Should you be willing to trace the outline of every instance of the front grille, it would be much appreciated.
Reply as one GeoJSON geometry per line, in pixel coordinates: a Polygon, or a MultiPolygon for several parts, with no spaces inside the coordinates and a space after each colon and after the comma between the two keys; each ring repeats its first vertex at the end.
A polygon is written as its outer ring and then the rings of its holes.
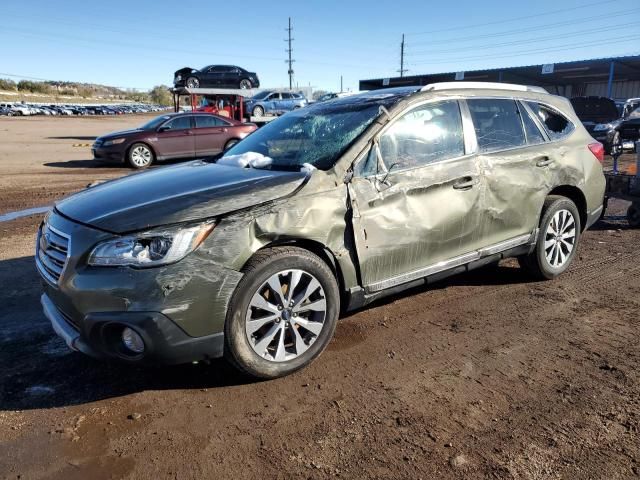
{"type": "Polygon", "coordinates": [[[53,284],[57,284],[63,272],[67,262],[70,239],[68,235],[44,223],[38,233],[36,249],[36,264],[41,274],[53,284]]]}

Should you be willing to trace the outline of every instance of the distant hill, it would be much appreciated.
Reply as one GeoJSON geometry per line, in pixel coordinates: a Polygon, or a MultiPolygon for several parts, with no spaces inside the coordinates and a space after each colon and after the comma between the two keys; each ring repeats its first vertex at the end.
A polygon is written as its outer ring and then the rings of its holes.
{"type": "Polygon", "coordinates": [[[97,99],[120,100],[169,104],[168,87],[163,86],[155,87],[149,92],[143,92],[98,84],[63,81],[44,81],[22,80],[16,82],[10,79],[0,79],[0,90],[10,94],[30,94],[43,95],[49,97],[80,97],[86,99],[97,99]]]}

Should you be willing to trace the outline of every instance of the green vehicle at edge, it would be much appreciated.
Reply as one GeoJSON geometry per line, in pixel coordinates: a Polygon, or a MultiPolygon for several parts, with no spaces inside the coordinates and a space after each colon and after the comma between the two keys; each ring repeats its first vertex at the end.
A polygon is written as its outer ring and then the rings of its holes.
{"type": "Polygon", "coordinates": [[[515,256],[537,278],[552,279],[567,269],[576,253],[581,233],[601,216],[605,184],[601,163],[604,149],[585,130],[568,101],[533,86],[457,83],[379,90],[315,104],[289,113],[263,127],[218,157],[152,170],[92,187],[57,203],[39,228],[35,262],[43,280],[42,306],[54,329],[72,348],[98,358],[114,358],[133,363],[183,363],[224,356],[245,373],[270,379],[288,374],[312,362],[329,343],[341,312],[362,307],[383,296],[515,256]]]}

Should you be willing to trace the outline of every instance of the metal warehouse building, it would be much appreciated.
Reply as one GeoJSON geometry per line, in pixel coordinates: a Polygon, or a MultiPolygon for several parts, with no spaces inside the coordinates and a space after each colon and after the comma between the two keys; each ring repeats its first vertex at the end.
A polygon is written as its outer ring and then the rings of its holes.
{"type": "Polygon", "coordinates": [[[604,96],[621,100],[634,97],[640,97],[640,55],[586,60],[559,63],[494,69],[454,72],[365,80],[360,80],[360,90],[367,90],[408,85],[423,85],[439,82],[447,82],[459,80],[514,83],[540,86],[552,93],[571,98],[577,96],[604,96]]]}

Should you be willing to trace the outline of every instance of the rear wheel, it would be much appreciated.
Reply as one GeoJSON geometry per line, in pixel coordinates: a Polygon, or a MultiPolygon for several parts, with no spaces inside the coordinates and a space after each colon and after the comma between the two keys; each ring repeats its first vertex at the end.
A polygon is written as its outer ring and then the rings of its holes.
{"type": "Polygon", "coordinates": [[[252,88],[252,84],[250,80],[246,79],[242,79],[239,84],[239,88],[242,89],[250,89],[252,88]]]}
{"type": "Polygon", "coordinates": [[[634,228],[640,227],[640,203],[634,201],[629,207],[627,211],[627,220],[630,226],[634,228]]]}
{"type": "Polygon", "coordinates": [[[539,279],[553,279],[565,271],[571,263],[576,253],[581,231],[580,216],[576,206],[569,198],[558,196],[549,196],[545,201],[540,222],[538,235],[534,251],[530,254],[519,258],[520,264],[539,279]]]}
{"type": "Polygon", "coordinates": [[[238,143],[240,141],[237,139],[232,139],[228,141],[227,142],[224,147],[224,151],[228,150],[229,149],[238,143]]]}
{"type": "Polygon", "coordinates": [[[130,147],[128,154],[127,159],[130,166],[135,169],[143,169],[149,167],[153,163],[154,157],[153,151],[151,149],[148,145],[141,143],[135,143],[130,147]]]}
{"type": "Polygon", "coordinates": [[[336,280],[326,263],[309,251],[295,247],[280,247],[262,251],[255,255],[245,268],[245,275],[237,287],[230,303],[225,326],[225,357],[244,372],[257,378],[274,378],[286,375],[306,366],[321,354],[331,339],[335,330],[340,308],[340,296],[336,280]]]}
{"type": "Polygon", "coordinates": [[[264,108],[260,106],[256,106],[252,111],[252,115],[256,117],[262,117],[264,114],[264,108]]]}
{"type": "Polygon", "coordinates": [[[189,77],[188,79],[187,77],[186,84],[187,88],[199,88],[200,85],[199,80],[198,78],[193,77],[189,77]]]}

